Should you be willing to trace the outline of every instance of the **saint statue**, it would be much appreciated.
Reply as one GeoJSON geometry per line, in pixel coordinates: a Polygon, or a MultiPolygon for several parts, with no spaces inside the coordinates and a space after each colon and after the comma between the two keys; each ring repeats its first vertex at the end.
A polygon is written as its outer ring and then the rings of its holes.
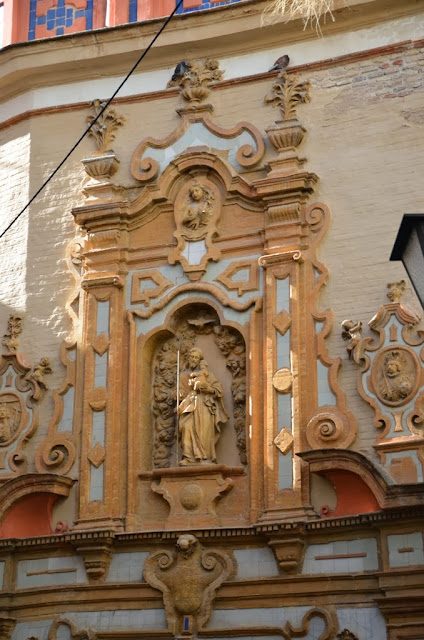
{"type": "Polygon", "coordinates": [[[179,432],[182,454],[180,465],[201,464],[207,464],[216,463],[215,446],[220,434],[220,423],[226,423],[229,419],[223,404],[223,389],[219,382],[209,370],[201,350],[194,347],[188,352],[188,370],[181,374],[180,387],[180,403],[178,407],[179,421],[179,432]]]}
{"type": "Polygon", "coordinates": [[[190,187],[187,198],[187,202],[182,212],[182,224],[192,231],[197,231],[202,227],[206,226],[211,216],[213,207],[213,197],[209,190],[200,184],[196,182],[190,187]]]}

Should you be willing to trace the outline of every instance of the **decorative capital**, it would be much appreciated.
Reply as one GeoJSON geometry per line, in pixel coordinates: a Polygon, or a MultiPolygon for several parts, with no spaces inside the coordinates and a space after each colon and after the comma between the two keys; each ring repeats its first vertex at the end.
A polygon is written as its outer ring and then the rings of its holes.
{"type": "MultiPolygon", "coordinates": [[[[114,109],[109,108],[104,111],[87,134],[94,138],[98,154],[106,153],[111,151],[110,146],[115,138],[115,133],[119,126],[123,125],[125,122],[125,118],[118,115],[114,109]]],[[[101,112],[107,102],[96,99],[91,102],[91,107],[94,113],[93,115],[89,115],[86,120],[90,125],[101,112]]]]}
{"type": "Polygon", "coordinates": [[[265,102],[277,107],[280,109],[282,121],[296,119],[296,108],[299,103],[306,103],[310,101],[310,81],[299,81],[298,76],[281,73],[277,78],[273,84],[270,92],[265,97],[265,102]]]}
{"type": "Polygon", "coordinates": [[[221,80],[224,72],[219,69],[219,61],[212,58],[207,58],[204,62],[196,61],[182,61],[177,64],[171,79],[167,84],[167,88],[178,87],[183,98],[194,106],[200,104],[210,93],[210,87],[216,82],[221,80]]]}

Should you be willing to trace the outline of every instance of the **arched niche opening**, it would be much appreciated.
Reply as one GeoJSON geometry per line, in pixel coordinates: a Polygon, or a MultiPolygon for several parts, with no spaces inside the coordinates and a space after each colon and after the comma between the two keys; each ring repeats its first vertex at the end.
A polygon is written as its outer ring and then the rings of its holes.
{"type": "MultiPolygon", "coordinates": [[[[189,361],[190,352],[195,348],[201,355],[201,367],[210,382],[216,388],[215,405],[209,410],[221,413],[222,422],[215,425],[215,459],[211,462],[234,467],[247,463],[246,446],[246,350],[244,337],[239,329],[221,322],[217,310],[205,302],[191,302],[177,308],[165,324],[146,341],[142,356],[143,370],[142,374],[144,403],[143,421],[151,426],[143,430],[151,447],[151,468],[156,469],[172,468],[191,463],[185,457],[184,445],[176,433],[182,433],[181,416],[177,411],[177,391],[181,402],[190,403],[187,383],[191,372],[189,361]]],[[[211,464],[210,460],[196,461],[201,464],[211,464]]],[[[196,392],[193,385],[190,391],[196,392]]]]}

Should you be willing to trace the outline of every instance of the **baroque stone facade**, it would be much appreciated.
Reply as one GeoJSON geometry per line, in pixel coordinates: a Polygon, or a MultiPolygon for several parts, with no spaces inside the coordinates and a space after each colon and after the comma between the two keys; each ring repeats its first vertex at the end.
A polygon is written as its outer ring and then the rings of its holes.
{"type": "Polygon", "coordinates": [[[69,61],[67,38],[1,50],[0,57],[22,67],[4,65],[0,159],[4,220],[11,219],[87,122],[98,121],[61,171],[1,241],[5,258],[0,288],[3,347],[0,366],[0,636],[12,640],[60,640],[67,639],[277,637],[322,640],[418,640],[423,628],[423,339],[421,313],[400,265],[387,263],[401,214],[419,208],[421,188],[412,168],[419,165],[423,133],[420,127],[423,11],[411,0],[401,5],[380,0],[358,0],[354,12],[342,8],[320,41],[302,30],[301,22],[258,27],[265,1],[242,2],[173,20],[134,81],[102,114],[109,88],[131,56],[134,39],[150,35],[153,23],[125,26],[122,31],[98,32],[99,44],[93,56],[91,34],[81,33],[73,45],[75,63],[69,61]],[[287,34],[289,67],[268,72],[287,34]],[[182,24],[195,53],[189,56],[177,44],[182,24]],[[26,110],[15,96],[33,99],[34,110],[26,110]],[[353,50],[347,55],[341,38],[351,39],[353,50]],[[405,44],[413,19],[416,38],[405,44]]]}

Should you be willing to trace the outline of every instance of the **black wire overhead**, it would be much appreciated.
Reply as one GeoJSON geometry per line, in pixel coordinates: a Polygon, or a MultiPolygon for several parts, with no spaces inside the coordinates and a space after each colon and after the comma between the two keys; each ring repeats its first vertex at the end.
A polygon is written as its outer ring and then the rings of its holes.
{"type": "Polygon", "coordinates": [[[155,42],[159,37],[182,4],[184,0],[177,0],[175,8],[165,21],[157,33],[123,80],[112,95],[106,102],[103,107],[60,163],[22,209],[9,224],[0,235],[1,239],[32,203],[47,185],[61,168],[69,157],[78,146],[93,126],[104,112],[109,106],[123,86],[149,51],[155,42]]]}

